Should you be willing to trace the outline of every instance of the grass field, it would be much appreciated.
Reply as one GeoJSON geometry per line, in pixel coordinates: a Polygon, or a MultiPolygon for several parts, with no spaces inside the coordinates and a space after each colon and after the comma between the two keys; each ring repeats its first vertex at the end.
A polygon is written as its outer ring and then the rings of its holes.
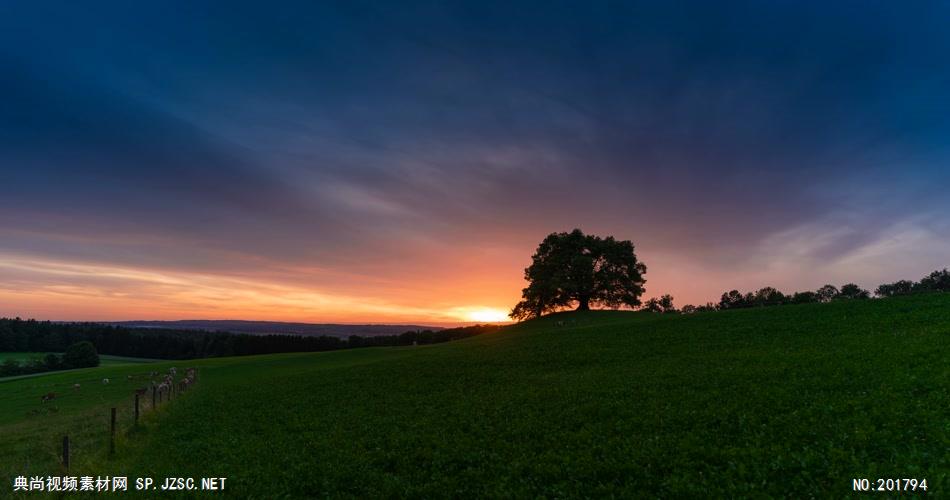
{"type": "MultiPolygon", "coordinates": [[[[124,364],[147,363],[157,362],[162,360],[121,356],[105,355],[99,355],[100,359],[100,366],[107,366],[124,364]]],[[[0,352],[0,362],[9,359],[13,359],[22,363],[31,359],[41,359],[49,353],[43,352],[38,353],[36,352],[27,353],[19,352],[0,352]]],[[[63,353],[53,353],[61,355],[63,353]]]]}
{"type": "MultiPolygon", "coordinates": [[[[163,360],[143,358],[130,357],[107,355],[99,355],[100,361],[100,367],[131,364],[150,363],[158,362],[163,360]]],[[[0,352],[0,363],[8,359],[12,359],[16,360],[22,364],[32,359],[41,359],[49,353],[43,352],[0,352]]],[[[16,379],[29,378],[49,375],[50,371],[30,374],[5,377],[0,377],[0,383],[16,379]]],[[[58,355],[63,353],[54,353],[58,355]]]]}
{"type": "Polygon", "coordinates": [[[950,294],[892,299],[719,312],[686,316],[615,312],[567,313],[517,325],[497,333],[440,345],[100,367],[0,383],[0,476],[62,473],[57,464],[57,443],[64,431],[76,436],[73,475],[229,477],[225,491],[238,498],[363,497],[672,497],[844,497],[852,494],[852,478],[927,478],[929,496],[945,496],[950,478],[950,294]],[[107,408],[122,403],[122,424],[128,426],[131,387],[122,377],[169,366],[199,366],[199,383],[183,397],[147,415],[141,427],[121,440],[116,458],[107,458],[107,408]],[[49,390],[65,391],[78,380],[84,389],[55,401],[59,411],[36,414],[40,395],[49,390]],[[104,386],[95,382],[106,375],[121,382],[104,386]]]}

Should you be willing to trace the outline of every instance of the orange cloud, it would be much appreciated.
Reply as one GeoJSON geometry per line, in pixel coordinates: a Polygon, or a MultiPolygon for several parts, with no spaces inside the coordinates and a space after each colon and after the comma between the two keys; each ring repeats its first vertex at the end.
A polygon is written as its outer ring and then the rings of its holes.
{"type": "Polygon", "coordinates": [[[375,294],[358,295],[337,293],[331,290],[244,277],[145,269],[40,259],[16,255],[0,255],[0,277],[5,278],[0,286],[0,314],[63,320],[179,319],[190,318],[339,322],[417,322],[443,323],[499,320],[498,312],[506,310],[514,298],[502,297],[491,300],[480,294],[476,297],[464,290],[448,296],[443,290],[426,290],[425,283],[403,283],[405,288],[419,287],[413,292],[405,293],[381,285],[375,294]]]}

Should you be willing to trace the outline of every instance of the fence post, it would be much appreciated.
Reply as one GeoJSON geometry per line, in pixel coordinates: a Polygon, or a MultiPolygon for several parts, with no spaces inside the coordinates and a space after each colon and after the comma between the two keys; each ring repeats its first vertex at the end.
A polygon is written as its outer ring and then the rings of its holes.
{"type": "Polygon", "coordinates": [[[135,408],[134,406],[135,414],[135,423],[137,426],[139,419],[139,405],[140,397],[138,393],[135,393],[135,408]]]}
{"type": "Polygon", "coordinates": [[[115,445],[116,423],[116,409],[114,406],[111,410],[110,435],[110,454],[115,454],[115,445]]]}
{"type": "Polygon", "coordinates": [[[156,386],[153,384],[151,388],[152,390],[152,409],[154,410],[156,406],[156,386]]]}
{"type": "Polygon", "coordinates": [[[70,452],[69,447],[69,439],[68,435],[63,437],[63,447],[62,452],[63,460],[63,464],[66,470],[70,469],[69,468],[69,456],[70,452]]]}

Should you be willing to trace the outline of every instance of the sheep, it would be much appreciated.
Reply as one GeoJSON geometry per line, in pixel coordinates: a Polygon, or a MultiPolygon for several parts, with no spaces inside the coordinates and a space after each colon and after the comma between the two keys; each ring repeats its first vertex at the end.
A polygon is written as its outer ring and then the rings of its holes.
{"type": "Polygon", "coordinates": [[[40,397],[41,398],[41,402],[44,403],[51,400],[56,398],[56,394],[52,392],[50,392],[40,397]]]}
{"type": "Polygon", "coordinates": [[[109,384],[110,382],[109,378],[103,378],[102,380],[102,384],[105,385],[109,384]]]}
{"type": "Polygon", "coordinates": [[[73,384],[73,390],[79,390],[80,388],[80,384],[78,383],[73,384]]]}
{"type": "Polygon", "coordinates": [[[133,380],[134,377],[131,375],[127,375],[127,380],[129,381],[133,380]]]}

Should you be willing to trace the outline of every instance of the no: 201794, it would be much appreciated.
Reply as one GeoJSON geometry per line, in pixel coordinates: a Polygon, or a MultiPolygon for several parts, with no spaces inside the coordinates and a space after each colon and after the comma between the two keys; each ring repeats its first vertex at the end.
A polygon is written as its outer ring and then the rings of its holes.
{"type": "Polygon", "coordinates": [[[927,491],[927,479],[903,478],[894,478],[870,480],[866,478],[859,479],[853,479],[853,491],[864,492],[882,492],[905,491],[927,491]]]}

